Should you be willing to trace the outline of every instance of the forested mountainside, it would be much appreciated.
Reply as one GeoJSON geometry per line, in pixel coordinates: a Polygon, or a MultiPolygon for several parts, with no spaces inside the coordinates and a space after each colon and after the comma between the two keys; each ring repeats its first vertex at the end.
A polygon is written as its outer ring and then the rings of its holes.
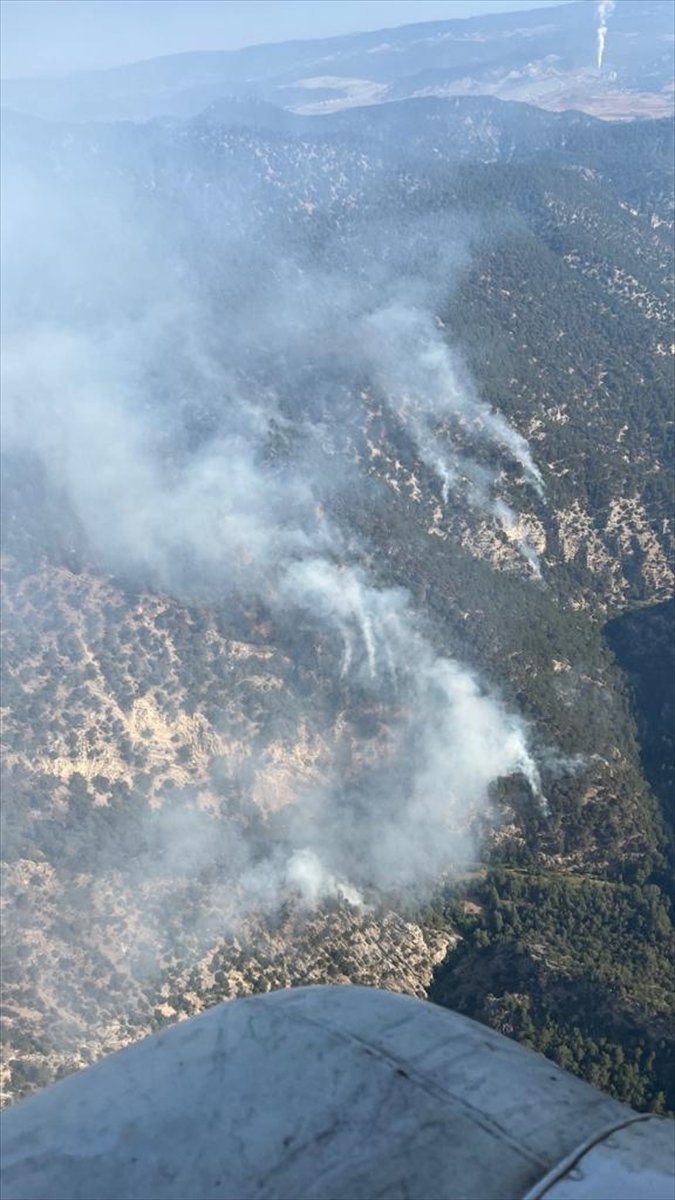
{"type": "Polygon", "coordinates": [[[31,115],[69,120],[147,120],[161,116],[191,117],[216,100],[258,101],[303,114],[325,114],[419,97],[487,96],[534,104],[551,111],[574,109],[615,120],[665,116],[673,112],[673,73],[672,6],[670,0],[617,0],[608,15],[602,55],[599,62],[598,30],[600,23],[598,5],[583,1],[524,11],[502,11],[468,18],[422,23],[326,38],[247,47],[240,50],[183,53],[63,78],[41,79],[10,79],[3,82],[3,104],[31,115]]]}
{"type": "Polygon", "coordinates": [[[262,109],[171,123],[59,126],[10,115],[4,125],[5,205],[20,234],[6,248],[7,334],[3,484],[5,983],[5,1093],[9,1100],[161,1025],[226,997],[311,981],[365,982],[410,992],[462,1010],[546,1053],[639,1108],[672,1108],[671,930],[663,755],[629,646],[658,673],[664,635],[641,616],[672,597],[672,132],[669,122],[617,125],[474,98],[467,101],[412,101],[295,126],[262,109]]]}

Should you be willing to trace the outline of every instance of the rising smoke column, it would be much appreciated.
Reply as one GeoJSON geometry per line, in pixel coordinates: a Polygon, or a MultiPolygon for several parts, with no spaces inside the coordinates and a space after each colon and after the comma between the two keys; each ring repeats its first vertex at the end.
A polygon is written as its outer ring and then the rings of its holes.
{"type": "Polygon", "coordinates": [[[597,39],[597,69],[601,70],[602,68],[605,46],[608,28],[607,21],[614,7],[614,0],[600,0],[597,10],[598,16],[597,39]]]}
{"type": "Polygon", "coordinates": [[[524,532],[513,536],[519,524],[517,515],[499,492],[499,473],[478,462],[469,449],[461,449],[437,432],[449,418],[478,442],[496,449],[520,469],[520,480],[542,501],[544,494],[543,480],[526,440],[507,421],[479,398],[472,380],[451,348],[434,327],[428,307],[414,309],[400,301],[371,313],[365,320],[372,372],[415,445],[418,456],[442,483],[442,503],[447,510],[452,494],[470,508],[496,523],[513,541],[535,578],[541,578],[541,571],[536,552],[524,532]]]}
{"type": "Polygon", "coordinates": [[[528,743],[530,735],[525,723],[480,683],[471,670],[431,647],[405,590],[378,587],[361,567],[336,565],[316,556],[289,566],[284,579],[285,605],[317,615],[324,627],[353,628],[349,680],[382,707],[383,718],[397,730],[381,763],[343,778],[328,779],[307,805],[298,804],[294,835],[304,854],[311,854],[317,880],[325,872],[327,894],[336,877],[355,887],[370,886],[383,893],[392,888],[427,889],[449,865],[463,861],[474,852],[472,820],[486,811],[491,786],[497,779],[519,774],[526,780],[535,799],[545,808],[539,772],[528,743]]]}

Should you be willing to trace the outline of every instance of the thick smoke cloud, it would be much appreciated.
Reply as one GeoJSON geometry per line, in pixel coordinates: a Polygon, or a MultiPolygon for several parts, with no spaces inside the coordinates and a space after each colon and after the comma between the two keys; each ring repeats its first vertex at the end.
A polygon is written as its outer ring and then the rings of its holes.
{"type": "MultiPolygon", "coordinates": [[[[85,167],[49,167],[39,150],[31,163],[6,174],[7,330],[3,375],[5,452],[31,454],[67,502],[98,566],[185,599],[254,598],[282,625],[301,619],[338,646],[334,682],[355,705],[366,696],[389,730],[382,761],[327,772],[320,786],[299,789],[278,841],[262,860],[242,842],[229,841],[230,861],[240,883],[238,901],[270,909],[290,887],[312,902],[339,891],[356,902],[362,892],[430,885],[440,872],[472,852],[471,824],[486,808],[494,781],[520,772],[538,794],[538,776],[523,722],[482,686],[470,669],[437,652],[407,593],[387,585],[331,510],[336,495],[359,484],[344,449],[362,417],[360,392],[379,397],[406,433],[413,451],[437,481],[444,506],[465,505],[504,528],[517,522],[492,461],[505,459],[532,493],[541,494],[541,478],[524,439],[481,401],[464,366],[439,329],[436,309],[467,258],[467,232],[438,218],[365,223],[350,212],[316,244],[306,237],[306,214],[278,217],[231,177],[221,207],[189,180],[155,198],[137,194],[113,156],[98,162],[96,184],[85,167]]],[[[153,856],[169,874],[187,863],[196,872],[212,859],[212,840],[168,814],[153,856]]],[[[538,574],[535,551],[523,540],[520,552],[538,574]]]]}

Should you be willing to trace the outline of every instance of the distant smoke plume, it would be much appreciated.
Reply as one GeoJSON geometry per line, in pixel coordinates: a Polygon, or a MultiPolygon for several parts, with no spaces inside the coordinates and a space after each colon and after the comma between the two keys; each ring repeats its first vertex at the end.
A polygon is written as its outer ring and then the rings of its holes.
{"type": "Polygon", "coordinates": [[[614,0],[600,0],[597,7],[598,20],[597,33],[597,69],[602,70],[606,39],[608,30],[608,19],[614,7],[614,0]]]}

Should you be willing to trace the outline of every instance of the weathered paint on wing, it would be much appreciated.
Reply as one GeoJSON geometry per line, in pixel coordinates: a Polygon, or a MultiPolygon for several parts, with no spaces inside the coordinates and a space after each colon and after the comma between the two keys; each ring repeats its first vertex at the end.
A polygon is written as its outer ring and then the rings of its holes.
{"type": "MultiPolygon", "coordinates": [[[[513,1042],[459,1015],[408,997],[355,987],[320,987],[278,992],[222,1005],[123,1051],[10,1110],[3,1122],[3,1200],[224,1200],[333,1200],[510,1200],[530,1194],[557,1200],[575,1196],[606,1200],[607,1191],[591,1191],[555,1191],[577,1166],[578,1150],[635,1120],[632,1111],[513,1042]]],[[[639,1124],[616,1169],[635,1159],[638,1173],[646,1169],[645,1153],[653,1169],[645,1197],[672,1197],[669,1124],[654,1118],[639,1124]]],[[[606,1185],[606,1160],[594,1159],[606,1185]]]]}

